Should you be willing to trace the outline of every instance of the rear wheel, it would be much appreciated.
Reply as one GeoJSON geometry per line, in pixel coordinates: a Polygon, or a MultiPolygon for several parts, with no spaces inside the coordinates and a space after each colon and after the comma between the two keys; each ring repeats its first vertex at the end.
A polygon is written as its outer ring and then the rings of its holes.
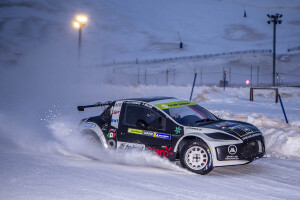
{"type": "Polygon", "coordinates": [[[81,132],[82,135],[86,140],[98,145],[101,145],[101,141],[97,134],[95,132],[88,130],[84,131],[81,132]]]}
{"type": "Polygon", "coordinates": [[[180,154],[180,161],[182,166],[195,173],[204,175],[207,174],[212,171],[213,167],[212,160],[211,152],[209,148],[205,143],[198,140],[192,140],[188,142],[183,146],[183,147],[180,154]]]}

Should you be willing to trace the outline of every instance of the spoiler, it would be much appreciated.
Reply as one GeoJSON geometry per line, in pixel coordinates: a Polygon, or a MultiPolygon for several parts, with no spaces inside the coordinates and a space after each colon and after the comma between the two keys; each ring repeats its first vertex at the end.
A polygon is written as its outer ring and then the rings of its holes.
{"type": "Polygon", "coordinates": [[[77,107],[78,111],[84,111],[85,108],[97,107],[104,106],[108,106],[112,104],[112,102],[110,101],[108,101],[103,103],[99,102],[98,102],[92,105],[80,106],[77,107]]]}

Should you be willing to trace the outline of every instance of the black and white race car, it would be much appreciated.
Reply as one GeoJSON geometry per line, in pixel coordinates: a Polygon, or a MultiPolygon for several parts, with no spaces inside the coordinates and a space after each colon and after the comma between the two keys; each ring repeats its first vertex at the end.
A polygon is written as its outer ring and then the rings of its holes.
{"type": "Polygon", "coordinates": [[[214,167],[245,164],[265,155],[264,138],[261,132],[253,125],[241,121],[223,120],[219,118],[204,108],[193,102],[181,99],[170,97],[152,97],[148,98],[125,99],[111,102],[101,103],[85,106],[78,106],[79,112],[89,107],[106,106],[106,108],[101,115],[83,119],[80,126],[80,132],[97,142],[104,148],[131,149],[152,151],[159,155],[167,158],[172,161],[180,160],[181,165],[191,171],[200,174],[208,174],[214,167]]]}

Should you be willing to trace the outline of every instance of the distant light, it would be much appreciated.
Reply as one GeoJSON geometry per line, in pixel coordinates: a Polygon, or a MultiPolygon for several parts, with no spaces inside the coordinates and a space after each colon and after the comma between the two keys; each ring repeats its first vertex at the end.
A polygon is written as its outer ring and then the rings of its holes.
{"type": "Polygon", "coordinates": [[[245,81],[246,85],[249,85],[250,82],[251,81],[247,80],[245,81]]]}
{"type": "Polygon", "coordinates": [[[78,29],[79,27],[80,29],[80,23],[76,21],[73,22],[73,27],[78,29]]]}
{"type": "Polygon", "coordinates": [[[81,23],[84,24],[86,23],[88,19],[87,16],[83,15],[78,15],[77,17],[76,15],[76,20],[81,23]]]}
{"type": "Polygon", "coordinates": [[[77,15],[75,18],[74,22],[73,20],[73,27],[77,29],[81,29],[85,24],[86,26],[87,20],[88,22],[88,17],[85,15],[77,15]]]}

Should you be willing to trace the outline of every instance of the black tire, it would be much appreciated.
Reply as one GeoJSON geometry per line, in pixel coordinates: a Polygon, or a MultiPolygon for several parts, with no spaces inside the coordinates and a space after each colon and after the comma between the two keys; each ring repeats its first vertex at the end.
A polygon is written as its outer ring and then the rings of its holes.
{"type": "Polygon", "coordinates": [[[203,175],[207,174],[212,171],[213,167],[212,158],[211,152],[208,146],[204,142],[197,140],[191,140],[186,143],[183,147],[180,153],[180,161],[182,166],[186,168],[190,171],[199,174],[203,175]]]}

